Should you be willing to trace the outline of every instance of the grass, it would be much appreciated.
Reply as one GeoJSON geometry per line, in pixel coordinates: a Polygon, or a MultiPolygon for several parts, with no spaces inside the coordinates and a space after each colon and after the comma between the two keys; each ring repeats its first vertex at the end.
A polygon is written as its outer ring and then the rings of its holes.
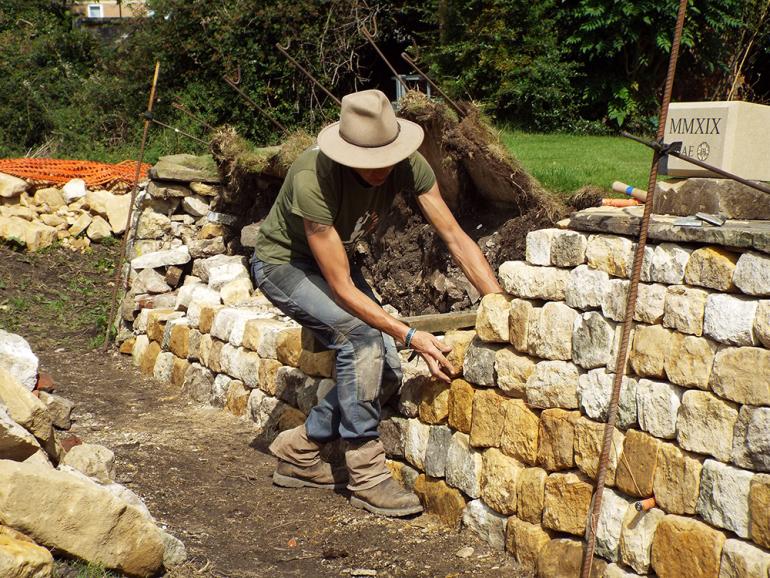
{"type": "Polygon", "coordinates": [[[567,195],[586,185],[601,187],[610,196],[612,182],[617,180],[646,190],[653,151],[624,137],[557,134],[538,134],[504,130],[501,134],[501,139],[523,166],[549,190],[567,195]]]}

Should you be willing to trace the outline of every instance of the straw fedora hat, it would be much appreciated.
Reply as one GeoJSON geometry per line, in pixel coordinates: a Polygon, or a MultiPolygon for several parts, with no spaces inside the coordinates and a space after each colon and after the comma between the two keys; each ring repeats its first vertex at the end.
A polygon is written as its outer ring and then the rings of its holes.
{"type": "Polygon", "coordinates": [[[424,135],[423,129],[418,124],[396,117],[390,102],[385,94],[378,90],[368,90],[345,95],[341,102],[340,121],[325,127],[318,135],[317,142],[322,152],[331,159],[345,166],[363,169],[376,169],[391,166],[401,161],[417,150],[422,142],[424,135]]]}

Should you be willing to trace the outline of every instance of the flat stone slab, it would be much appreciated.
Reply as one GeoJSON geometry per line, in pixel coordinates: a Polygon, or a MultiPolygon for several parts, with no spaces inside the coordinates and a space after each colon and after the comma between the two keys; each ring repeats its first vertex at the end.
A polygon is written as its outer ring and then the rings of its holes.
{"type": "MultiPolygon", "coordinates": [[[[721,227],[707,225],[700,227],[684,227],[673,224],[680,217],[668,215],[652,214],[650,220],[648,238],[652,240],[685,243],[697,243],[754,249],[766,253],[770,253],[770,220],[729,220],[721,227]]],[[[608,233],[638,237],[644,206],[617,208],[595,207],[576,212],[558,224],[562,227],[580,231],[608,233]]]]}
{"type": "Polygon", "coordinates": [[[197,156],[188,154],[179,154],[160,157],[157,164],[150,169],[150,177],[155,180],[160,180],[182,182],[196,182],[210,184],[217,184],[221,182],[216,163],[210,155],[197,156]]]}
{"type": "Polygon", "coordinates": [[[656,214],[687,216],[700,212],[719,214],[728,219],[770,219],[770,195],[730,179],[690,178],[676,183],[664,182],[659,183],[654,199],[653,209],[656,214]]]}

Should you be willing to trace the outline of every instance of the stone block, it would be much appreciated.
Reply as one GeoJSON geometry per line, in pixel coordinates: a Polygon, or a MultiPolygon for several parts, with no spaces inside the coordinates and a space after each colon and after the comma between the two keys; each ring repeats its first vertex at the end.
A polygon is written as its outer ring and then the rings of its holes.
{"type": "Polygon", "coordinates": [[[739,403],[755,405],[770,405],[770,350],[762,348],[750,347],[733,348],[729,347],[719,350],[715,357],[710,382],[711,389],[719,396],[739,403]]]}
{"type": "Polygon", "coordinates": [[[610,359],[615,332],[615,326],[604,319],[600,313],[592,311],[577,316],[573,325],[572,348],[572,359],[574,363],[585,369],[592,369],[606,366],[610,359]]]}
{"type": "Polygon", "coordinates": [[[653,281],[659,283],[670,285],[681,285],[684,281],[684,275],[692,250],[673,243],[661,243],[655,247],[652,262],[651,272],[653,281]]]}
{"type": "Polygon", "coordinates": [[[606,568],[603,575],[603,578],[642,578],[640,575],[630,571],[624,566],[619,565],[616,563],[609,563],[606,568]]]}
{"type": "Polygon", "coordinates": [[[680,386],[693,387],[704,390],[708,389],[713,364],[717,349],[717,344],[710,340],[705,338],[673,332],[670,337],[668,347],[664,357],[664,369],[669,381],[680,386]]]}
{"type": "Polygon", "coordinates": [[[527,262],[532,265],[547,266],[551,266],[551,245],[554,234],[559,229],[550,228],[546,229],[541,229],[529,232],[526,237],[525,257],[527,262]]]}
{"type": "Polygon", "coordinates": [[[608,487],[603,493],[602,506],[598,519],[596,533],[596,547],[595,554],[605,559],[615,562],[619,561],[619,544],[624,520],[630,511],[635,511],[630,501],[608,487]]]}
{"type": "Polygon", "coordinates": [[[149,345],[149,339],[146,335],[142,334],[137,336],[131,353],[132,357],[132,362],[135,367],[140,367],[144,354],[146,350],[149,345]]]}
{"type": "Polygon", "coordinates": [[[468,381],[482,387],[495,387],[495,375],[494,370],[495,354],[501,347],[500,345],[485,343],[476,337],[468,347],[464,360],[463,369],[463,376],[468,381]]]}
{"type": "Polygon", "coordinates": [[[729,461],[732,451],[733,430],[738,417],[738,411],[735,405],[720,399],[710,393],[696,390],[688,390],[683,395],[677,421],[677,441],[682,448],[692,451],[710,455],[724,462],[729,461]]]}
{"type": "Polygon", "coordinates": [[[755,317],[753,327],[754,333],[758,341],[765,347],[770,349],[770,300],[763,300],[758,302],[758,306],[755,317]]]}
{"type": "Polygon", "coordinates": [[[602,306],[603,296],[605,293],[605,286],[609,279],[609,275],[604,271],[593,269],[585,265],[579,265],[569,273],[569,277],[565,290],[565,301],[568,306],[582,310],[597,309],[602,306]]]}
{"type": "Polygon", "coordinates": [[[419,475],[414,485],[414,491],[420,498],[426,512],[435,515],[448,527],[454,529],[459,528],[466,505],[465,499],[460,491],[450,487],[442,480],[419,475]]]}
{"type": "Polygon", "coordinates": [[[505,546],[505,532],[506,518],[495,512],[480,500],[474,500],[468,503],[463,515],[463,525],[474,532],[494,549],[503,550],[505,546]]]}
{"type": "Polygon", "coordinates": [[[603,271],[614,277],[629,277],[632,268],[635,243],[628,238],[611,235],[598,234],[589,236],[586,251],[586,257],[589,267],[603,271]]]}
{"type": "Polygon", "coordinates": [[[162,352],[160,346],[157,341],[150,341],[144,351],[140,360],[139,368],[143,375],[153,375],[155,363],[158,355],[162,352]]]}
{"type": "Polygon", "coordinates": [[[442,478],[445,476],[447,456],[453,433],[451,429],[444,425],[431,427],[429,434],[427,448],[424,461],[424,469],[426,474],[433,478],[442,478]]]}
{"type": "Polygon", "coordinates": [[[682,285],[668,287],[664,307],[663,325],[681,332],[698,336],[702,335],[706,301],[708,294],[705,290],[693,288],[682,285]]]}
{"type": "Polygon", "coordinates": [[[404,450],[407,424],[408,420],[400,417],[391,417],[387,419],[383,419],[379,422],[378,429],[379,436],[387,455],[392,458],[404,458],[404,450]]]}
{"type": "MultiPolygon", "coordinates": [[[[420,420],[428,424],[437,424],[444,423],[448,420],[449,406],[449,395],[450,385],[436,379],[430,379],[423,387],[420,392],[420,399],[418,411],[420,420]]],[[[432,474],[428,474],[434,477],[438,477],[432,474]]]]}
{"type": "Polygon", "coordinates": [[[770,408],[744,405],[740,407],[739,417],[734,428],[732,458],[733,463],[743,468],[764,472],[770,472],[770,408]]]}
{"type": "Polygon", "coordinates": [[[615,481],[617,488],[629,495],[641,498],[646,498],[653,494],[653,482],[658,459],[661,442],[655,438],[635,430],[629,430],[624,438],[623,450],[617,468],[615,481]]]}
{"type": "Polygon", "coordinates": [[[238,380],[232,380],[229,384],[225,399],[225,409],[232,414],[238,417],[242,417],[246,415],[249,395],[250,395],[250,389],[246,388],[242,382],[238,380]]]}
{"type": "Polygon", "coordinates": [[[448,422],[451,427],[463,433],[470,434],[471,428],[474,391],[473,387],[467,382],[461,379],[454,379],[450,387],[448,401],[448,422]]]}
{"type": "Polygon", "coordinates": [[[697,249],[691,254],[685,270],[685,282],[689,285],[705,287],[721,291],[731,291],[735,289],[732,279],[735,270],[739,255],[720,247],[707,246],[697,249]]]}
{"type": "MultiPolygon", "coordinates": [[[[405,371],[401,388],[399,392],[398,405],[399,412],[406,417],[417,417],[419,412],[419,406],[422,386],[427,383],[433,378],[428,375],[421,374],[417,375],[410,375],[405,371]]],[[[470,420],[467,425],[470,429],[470,420]]],[[[409,368],[402,366],[403,370],[409,368]]]]}
{"type": "Polygon", "coordinates": [[[503,452],[526,464],[535,465],[537,458],[539,423],[539,418],[522,400],[514,399],[506,402],[506,408],[503,427],[500,440],[500,447],[503,452]]]}
{"type": "Polygon", "coordinates": [[[747,252],[742,254],[738,260],[733,277],[733,281],[738,288],[744,293],[759,296],[770,296],[770,258],[768,255],[755,252],[747,252]]]}
{"type": "Polygon", "coordinates": [[[749,494],[753,472],[733,467],[711,459],[706,459],[703,465],[701,477],[699,498],[696,507],[696,513],[709,524],[735,532],[739,537],[748,538],[749,534],[749,494]]]}
{"type": "MultiPolygon", "coordinates": [[[[581,573],[584,546],[582,542],[576,539],[559,538],[551,540],[542,547],[538,556],[536,578],[577,578],[581,573]]],[[[604,578],[607,565],[605,561],[595,556],[588,578],[604,578]]]]}
{"type": "Polygon", "coordinates": [[[514,299],[510,302],[509,321],[509,336],[510,342],[515,350],[522,353],[527,353],[528,349],[528,344],[530,321],[537,314],[539,314],[539,308],[535,308],[533,304],[529,301],[521,299],[514,299]]]}
{"type": "Polygon", "coordinates": [[[675,445],[666,443],[661,443],[659,451],[657,465],[654,476],[653,489],[658,505],[667,512],[675,514],[694,514],[700,490],[700,484],[702,465],[700,458],[682,450],[675,445]]]}
{"type": "Polygon", "coordinates": [[[215,378],[212,386],[211,405],[217,407],[224,408],[226,401],[227,393],[231,384],[234,380],[229,376],[225,374],[218,374],[215,378]]]}
{"type": "Polygon", "coordinates": [[[160,352],[156,358],[156,361],[154,365],[152,374],[154,379],[166,385],[170,383],[172,368],[173,368],[174,354],[170,352],[160,352]]]}
{"type": "Polygon", "coordinates": [[[770,572],[770,554],[747,542],[735,539],[727,539],[723,547],[719,578],[739,578],[755,576],[763,578],[770,572]]]}
{"type": "Polygon", "coordinates": [[[286,328],[279,332],[276,337],[276,357],[282,364],[294,367],[298,367],[302,350],[301,337],[301,328],[286,328]]]}
{"type": "Polygon", "coordinates": [[[637,385],[637,405],[639,425],[642,430],[656,437],[666,439],[674,439],[676,435],[676,421],[683,393],[682,388],[663,382],[640,379],[637,385]]]}
{"type": "Polygon", "coordinates": [[[445,355],[447,359],[453,367],[459,369],[463,367],[466,353],[469,346],[475,336],[475,331],[449,331],[444,335],[443,344],[452,347],[452,351],[445,355]]]}
{"type": "Polygon", "coordinates": [[[171,310],[172,309],[153,309],[148,313],[147,320],[147,335],[150,340],[160,343],[162,342],[166,323],[171,320],[181,317],[184,313],[171,310]]]}
{"type": "Polygon", "coordinates": [[[509,342],[509,317],[511,297],[503,294],[492,293],[483,297],[477,310],[476,329],[479,339],[486,342],[501,343],[505,343],[509,342]]]}
{"type": "Polygon", "coordinates": [[[299,367],[302,371],[311,376],[328,378],[334,375],[336,356],[334,349],[320,352],[310,352],[303,349],[300,356],[299,367]]]}
{"type": "Polygon", "coordinates": [[[507,398],[501,395],[495,390],[482,390],[476,392],[473,399],[470,444],[474,447],[499,447],[505,418],[507,398]]]}
{"type": "Polygon", "coordinates": [[[665,516],[665,512],[657,508],[646,511],[637,511],[633,508],[628,508],[624,517],[620,534],[619,550],[620,560],[640,574],[646,575],[650,571],[651,553],[653,538],[658,525],[665,516]]]}
{"type": "MultiPolygon", "coordinates": [[[[275,386],[269,387],[270,379],[265,379],[265,383],[259,382],[260,388],[290,405],[296,405],[297,396],[298,392],[304,388],[309,377],[298,369],[287,366],[280,366],[275,372],[275,378],[271,381],[275,386]]],[[[265,363],[267,360],[261,359],[259,364],[265,363]]],[[[252,352],[248,352],[252,355],[257,355],[252,352]]]]}
{"type": "Polygon", "coordinates": [[[569,469],[574,467],[574,448],[575,424],[580,417],[580,412],[574,411],[572,412],[560,409],[546,409],[541,414],[538,435],[538,441],[537,464],[548,471],[555,471],[569,469]]]}
{"type": "Polygon", "coordinates": [[[428,447],[428,443],[431,430],[430,426],[422,423],[416,419],[408,419],[404,441],[404,454],[407,461],[412,465],[419,470],[425,470],[425,458],[428,447]]]}
{"type": "Polygon", "coordinates": [[[656,324],[661,323],[664,315],[667,287],[662,284],[646,284],[642,283],[638,285],[638,291],[637,302],[635,307],[634,320],[649,324],[656,324]]]}
{"type": "Polygon", "coordinates": [[[190,334],[191,330],[186,323],[176,323],[171,326],[169,341],[169,350],[178,357],[183,358],[187,358],[190,352],[190,334]]]}
{"type": "Polygon", "coordinates": [[[208,360],[207,367],[216,373],[220,373],[222,370],[221,359],[222,361],[222,352],[226,344],[212,337],[210,350],[208,353],[208,360]]]}
{"type": "Polygon", "coordinates": [[[220,294],[223,304],[227,306],[233,306],[248,300],[250,298],[253,287],[250,279],[248,278],[240,277],[225,284],[220,290],[220,294]]]}
{"type": "MultiPolygon", "coordinates": [[[[220,310],[224,309],[224,306],[220,305],[205,305],[200,309],[198,325],[198,329],[203,333],[210,333],[214,321],[220,310]]],[[[188,309],[188,317],[191,317],[191,313],[188,309]]],[[[196,305],[194,301],[190,306],[196,305]]]]}
{"type": "Polygon", "coordinates": [[[629,362],[632,369],[638,376],[665,379],[664,359],[669,349],[669,343],[673,332],[659,325],[638,326],[635,331],[633,342],[629,356],[629,362]]]}
{"type": "Polygon", "coordinates": [[[621,322],[625,319],[628,291],[630,282],[625,279],[609,279],[605,285],[605,291],[603,295],[601,307],[603,316],[614,321],[621,322]]]}
{"type": "Polygon", "coordinates": [[[481,497],[485,503],[497,512],[506,515],[511,515],[516,513],[518,477],[524,466],[516,460],[504,454],[496,448],[489,448],[483,452],[483,460],[481,484],[481,497]]]}
{"type": "Polygon", "coordinates": [[[551,539],[551,534],[538,524],[529,523],[513,516],[508,519],[506,527],[506,551],[512,555],[523,570],[533,572],[536,567],[538,554],[551,539]]]}
{"type": "Polygon", "coordinates": [[[184,378],[183,389],[193,400],[202,403],[209,403],[211,397],[214,379],[214,374],[206,368],[196,363],[192,363],[188,368],[184,378]]]}
{"type": "Polygon", "coordinates": [[[759,474],[754,476],[750,488],[749,500],[750,522],[750,536],[752,541],[761,546],[770,549],[770,475],[766,474],[759,474]]]}
{"type": "Polygon", "coordinates": [[[586,522],[593,494],[593,486],[585,477],[572,473],[553,473],[545,480],[543,519],[542,526],[546,528],[579,536],[583,536],[586,528],[586,522]]]}
{"type": "Polygon", "coordinates": [[[497,378],[497,386],[509,396],[518,397],[526,397],[526,382],[535,370],[536,360],[524,354],[517,353],[512,347],[506,347],[497,351],[495,355],[495,365],[494,367],[497,378]]]}
{"type": "Polygon", "coordinates": [[[519,473],[518,478],[517,497],[518,495],[516,515],[521,519],[532,524],[540,524],[542,519],[542,513],[544,505],[544,500],[545,482],[548,476],[547,472],[540,468],[526,468],[519,473]]]}
{"type": "MultiPolygon", "coordinates": [[[[588,477],[595,480],[598,472],[599,459],[602,449],[604,432],[606,424],[597,422],[581,417],[575,424],[574,453],[576,466],[588,477]]],[[[606,485],[611,487],[615,485],[617,466],[623,449],[624,435],[618,430],[614,428],[605,481],[606,485]]]]}
{"type": "Polygon", "coordinates": [[[190,365],[189,361],[185,359],[175,357],[171,373],[171,385],[180,390],[183,386],[186,373],[190,365]]]}
{"type": "Polygon", "coordinates": [[[666,515],[658,525],[653,540],[651,556],[651,567],[660,578],[712,578],[718,576],[722,551],[725,540],[724,534],[695,519],[674,515],[666,515]]]}
{"type": "Polygon", "coordinates": [[[568,270],[548,267],[541,267],[530,265],[521,261],[509,261],[502,264],[499,269],[499,278],[505,291],[513,296],[528,299],[540,299],[550,301],[563,301],[565,297],[565,290],[569,275],[568,270]]]}
{"type": "MultiPolygon", "coordinates": [[[[607,371],[615,373],[617,370],[617,365],[621,350],[622,340],[625,324],[615,324],[615,328],[614,337],[610,354],[610,359],[607,364],[607,371]]],[[[627,341],[629,345],[628,349],[630,350],[635,336],[635,325],[630,328],[628,339],[627,341]]],[[[629,354],[627,354],[623,373],[626,374],[630,372],[629,354]]]]}
{"type": "Polygon", "coordinates": [[[703,330],[704,335],[718,342],[730,345],[753,345],[757,343],[757,339],[754,334],[753,325],[759,301],[746,297],[721,294],[713,294],[708,296],[705,310],[703,330]]]}
{"type": "Polygon", "coordinates": [[[469,435],[458,432],[453,434],[447,455],[446,468],[446,483],[460,490],[473,499],[481,497],[481,478],[483,462],[482,454],[470,446],[469,435]]]}
{"type": "MultiPolygon", "coordinates": [[[[609,373],[604,369],[600,368],[589,371],[579,377],[578,388],[579,407],[591,419],[606,422],[608,415],[610,399],[616,374],[609,373]]],[[[616,425],[621,429],[626,429],[637,423],[637,404],[636,395],[637,383],[635,379],[622,376],[621,387],[616,425]]]]}
{"type": "Polygon", "coordinates": [[[578,385],[580,373],[575,365],[566,361],[542,361],[536,365],[534,371],[527,381],[526,388],[526,395],[527,403],[534,407],[543,408],[559,407],[565,409],[576,409],[578,405],[578,385]]]}
{"type": "Polygon", "coordinates": [[[530,354],[544,359],[555,360],[571,360],[573,324],[578,315],[576,311],[561,302],[548,302],[534,315],[530,316],[528,329],[527,350],[530,354]]]}
{"type": "Polygon", "coordinates": [[[584,263],[588,241],[587,235],[576,231],[555,229],[552,237],[550,254],[551,260],[551,264],[560,267],[575,267],[584,263]]]}

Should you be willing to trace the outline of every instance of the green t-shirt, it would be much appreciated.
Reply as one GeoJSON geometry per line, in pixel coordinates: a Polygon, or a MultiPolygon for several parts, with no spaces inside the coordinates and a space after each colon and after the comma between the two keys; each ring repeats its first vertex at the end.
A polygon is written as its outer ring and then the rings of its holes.
{"type": "Polygon", "coordinates": [[[303,218],[323,224],[334,226],[347,249],[363,236],[373,232],[389,210],[397,193],[420,195],[431,189],[436,180],[433,170],[421,154],[416,152],[395,166],[383,185],[368,187],[352,169],[331,160],[316,145],[303,152],[291,166],[273,206],[260,227],[256,241],[255,256],[266,263],[283,264],[293,259],[314,259],[304,232],[303,218]]]}

